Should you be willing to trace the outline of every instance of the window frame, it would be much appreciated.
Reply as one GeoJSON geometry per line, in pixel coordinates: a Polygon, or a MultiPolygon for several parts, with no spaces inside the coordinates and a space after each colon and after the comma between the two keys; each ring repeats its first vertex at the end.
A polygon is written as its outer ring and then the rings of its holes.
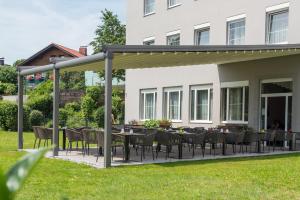
{"type": "Polygon", "coordinates": [[[181,40],[181,31],[179,30],[171,32],[170,32],[166,34],[166,44],[172,46],[180,46],[181,40]],[[169,42],[169,38],[172,37],[173,37],[178,35],[179,37],[179,44],[177,45],[171,45],[169,42]]]}
{"type": "Polygon", "coordinates": [[[289,7],[285,7],[280,9],[274,10],[266,11],[266,33],[265,37],[266,41],[266,44],[274,45],[281,44],[288,44],[288,39],[289,23],[289,14],[290,12],[289,7]],[[283,42],[274,43],[270,43],[270,32],[272,20],[271,19],[272,16],[280,14],[284,14],[282,13],[287,13],[288,15],[288,22],[287,27],[288,25],[287,32],[287,37],[286,35],[287,40],[283,42]]]}
{"type": "MultiPolygon", "coordinates": [[[[226,44],[229,45],[244,45],[246,42],[246,15],[239,15],[241,16],[232,17],[228,18],[227,21],[226,26],[227,24],[227,40],[226,44]],[[231,31],[230,26],[230,24],[239,22],[243,21],[244,21],[244,30],[245,28],[244,33],[244,39],[243,43],[239,44],[230,44],[230,29],[231,31]]],[[[237,39],[232,39],[235,40],[237,39]]]]}
{"type": "Polygon", "coordinates": [[[194,30],[194,45],[200,46],[205,45],[209,45],[210,43],[210,24],[209,26],[205,26],[200,28],[196,28],[195,26],[194,30]],[[209,32],[208,44],[201,44],[201,40],[199,44],[197,43],[198,39],[199,32],[204,32],[207,31],[209,32]]]}
{"type": "Polygon", "coordinates": [[[146,98],[145,98],[147,94],[153,94],[154,100],[153,110],[152,110],[154,114],[153,113],[153,118],[154,120],[157,119],[157,89],[144,89],[140,90],[140,111],[139,113],[140,117],[140,121],[143,121],[152,120],[145,117],[146,111],[145,113],[146,98]],[[142,96],[143,94],[143,98],[142,100],[142,96]],[[143,117],[142,115],[143,112],[143,117]],[[143,99],[143,103],[142,101],[143,99]]]}
{"type": "MultiPolygon", "coordinates": [[[[209,124],[213,123],[212,117],[213,113],[213,106],[211,106],[211,91],[213,94],[213,86],[211,85],[207,85],[205,86],[191,86],[190,89],[190,113],[189,115],[190,123],[196,123],[209,124]],[[207,91],[208,93],[208,98],[207,96],[208,104],[208,115],[206,120],[198,120],[197,117],[197,103],[198,91],[207,91]],[[192,120],[192,99],[194,99],[194,120],[192,120]],[[192,96],[192,91],[194,91],[194,96],[192,96]]],[[[213,104],[213,100],[212,98],[212,102],[213,104]]]]}
{"type": "MultiPolygon", "coordinates": [[[[221,118],[221,122],[224,124],[248,124],[249,118],[249,92],[250,94],[249,85],[249,81],[241,81],[239,82],[227,82],[221,83],[221,94],[221,109],[223,109],[223,103],[222,101],[224,97],[222,95],[223,95],[222,90],[225,89],[226,89],[226,113],[222,115],[226,115],[225,116],[225,120],[221,118]],[[243,90],[242,109],[242,120],[228,120],[229,118],[229,93],[231,88],[242,88],[243,90]],[[246,87],[248,87],[248,109],[248,119],[246,122],[245,117],[245,110],[246,104],[245,106],[246,100],[246,87]]],[[[222,110],[221,113],[223,112],[222,110]]],[[[222,117],[224,116],[220,116],[222,117]]]]}
{"type": "Polygon", "coordinates": [[[182,87],[173,87],[169,88],[164,88],[163,93],[163,118],[167,118],[165,119],[169,120],[174,123],[181,123],[182,121],[182,105],[183,95],[183,91],[182,87]],[[179,102],[178,108],[179,112],[179,117],[176,119],[170,119],[170,93],[172,92],[178,92],[179,94],[179,102]],[[167,97],[165,100],[165,95],[167,95],[167,97]]]}
{"type": "Polygon", "coordinates": [[[150,38],[145,38],[143,41],[143,45],[155,45],[155,37],[148,37],[150,38]],[[153,40],[153,44],[148,44],[146,43],[152,42],[153,40]]]}
{"type": "Polygon", "coordinates": [[[172,5],[170,5],[171,1],[172,0],[167,0],[167,8],[170,9],[181,5],[183,3],[178,3],[179,0],[176,0],[176,4],[172,5]]]}
{"type": "MultiPolygon", "coordinates": [[[[154,6],[153,11],[152,11],[148,13],[146,13],[146,1],[147,1],[149,0],[144,0],[143,4],[144,2],[144,13],[143,11],[144,17],[154,14],[155,14],[155,6],[154,6]]],[[[155,0],[152,1],[154,1],[154,5],[155,5],[155,0]]]]}

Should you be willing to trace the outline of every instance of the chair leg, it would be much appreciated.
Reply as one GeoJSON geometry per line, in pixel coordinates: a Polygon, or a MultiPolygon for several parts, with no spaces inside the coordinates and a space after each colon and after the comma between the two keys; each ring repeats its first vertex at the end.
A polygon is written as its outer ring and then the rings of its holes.
{"type": "Polygon", "coordinates": [[[192,154],[193,159],[194,158],[195,152],[195,145],[193,143],[192,147],[193,151],[192,154]]]}
{"type": "Polygon", "coordinates": [[[34,144],[33,148],[35,149],[36,144],[37,140],[37,138],[35,138],[34,144]]]}
{"type": "Polygon", "coordinates": [[[151,148],[153,160],[154,160],[154,155],[153,146],[152,144],[151,148]]]}
{"type": "Polygon", "coordinates": [[[143,159],[143,153],[144,147],[143,146],[139,149],[141,149],[141,163],[143,159]]]}

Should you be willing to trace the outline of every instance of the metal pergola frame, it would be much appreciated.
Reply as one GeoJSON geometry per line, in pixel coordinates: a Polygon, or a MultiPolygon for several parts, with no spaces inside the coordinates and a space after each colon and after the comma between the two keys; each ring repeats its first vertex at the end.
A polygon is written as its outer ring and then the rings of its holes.
{"type": "MultiPolygon", "coordinates": [[[[24,76],[34,74],[40,72],[52,71],[54,76],[53,87],[53,142],[54,146],[53,151],[53,156],[57,156],[59,149],[58,145],[59,125],[59,74],[61,70],[68,70],[77,67],[95,64],[94,69],[103,69],[103,64],[105,71],[105,112],[104,135],[104,167],[111,167],[111,134],[112,126],[111,122],[112,102],[112,73],[114,57],[117,53],[119,57],[129,54],[133,54],[137,55],[142,54],[149,54],[149,60],[153,60],[150,56],[154,53],[159,54],[162,56],[167,56],[172,54],[172,58],[176,57],[177,53],[181,53],[182,58],[185,57],[189,60],[189,58],[198,58],[191,64],[203,64],[197,56],[202,53],[207,54],[215,54],[213,58],[206,60],[207,64],[221,64],[254,60],[275,57],[300,54],[300,44],[289,44],[285,45],[253,45],[231,46],[218,45],[204,46],[149,46],[139,45],[107,46],[102,47],[104,52],[93,55],[43,66],[31,67],[25,66],[19,67],[18,78],[18,148],[23,150],[23,95],[24,87],[23,80],[24,76]],[[100,65],[97,68],[98,62],[104,62],[100,65]],[[253,57],[254,54],[261,55],[258,57],[253,57]],[[234,56],[235,60],[229,60],[233,58],[228,56],[234,56]],[[193,57],[188,57],[189,55],[194,53],[193,57]],[[222,59],[217,60],[219,54],[222,59]],[[261,54],[265,52],[267,55],[261,54]],[[239,55],[240,57],[235,56],[239,55]]],[[[127,65],[122,68],[130,69],[131,64],[134,65],[136,57],[129,57],[127,61],[127,65]]],[[[153,67],[160,67],[156,63],[151,66],[151,62],[140,68],[153,67]]],[[[177,63],[175,60],[170,66],[182,66],[182,63],[177,63]]]]}

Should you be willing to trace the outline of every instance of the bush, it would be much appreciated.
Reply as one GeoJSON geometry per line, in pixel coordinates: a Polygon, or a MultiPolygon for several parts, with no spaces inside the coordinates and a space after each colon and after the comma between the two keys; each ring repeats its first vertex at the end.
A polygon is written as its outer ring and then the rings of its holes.
{"type": "Polygon", "coordinates": [[[29,96],[28,99],[33,99],[37,97],[47,95],[45,96],[50,96],[51,93],[52,95],[53,89],[53,84],[51,80],[49,80],[44,82],[43,82],[37,85],[33,90],[29,92],[29,96]]]}
{"type": "Polygon", "coordinates": [[[148,120],[144,122],[145,129],[146,128],[158,128],[160,124],[158,120],[148,120]]]}
{"type": "Polygon", "coordinates": [[[81,109],[82,115],[86,122],[86,126],[87,126],[89,121],[92,120],[92,114],[95,107],[95,103],[93,99],[89,96],[85,96],[82,98],[81,105],[81,109]]]}
{"type": "Polygon", "coordinates": [[[65,127],[66,126],[69,114],[72,114],[68,112],[69,111],[63,108],[60,109],[59,110],[59,124],[61,127],[65,127]]]}
{"type": "Polygon", "coordinates": [[[41,126],[43,124],[44,120],[44,116],[42,112],[38,110],[32,110],[32,111],[29,116],[29,121],[31,126],[41,126]]]}
{"type": "Polygon", "coordinates": [[[23,112],[24,117],[23,120],[23,129],[26,131],[31,130],[30,121],[29,122],[30,108],[28,106],[24,105],[23,110],[24,114],[23,112]]]}
{"type": "Polygon", "coordinates": [[[4,66],[6,67],[1,67],[0,70],[0,82],[5,83],[9,83],[15,85],[17,84],[17,71],[16,67],[4,66]]]}
{"type": "Polygon", "coordinates": [[[52,96],[50,96],[49,94],[47,95],[36,96],[35,98],[28,99],[27,105],[28,105],[31,110],[36,110],[41,111],[46,118],[51,116],[53,104],[53,101],[52,96]]]}
{"type": "Polygon", "coordinates": [[[98,127],[99,128],[103,128],[104,126],[105,111],[103,106],[101,107],[100,107],[96,110],[95,115],[95,121],[98,127]]]}
{"type": "Polygon", "coordinates": [[[81,112],[74,112],[73,114],[68,117],[66,125],[69,128],[77,128],[85,126],[85,121],[83,117],[82,116],[81,112]]]}
{"type": "Polygon", "coordinates": [[[17,131],[17,118],[18,108],[16,103],[14,103],[6,101],[0,101],[0,127],[5,130],[17,131]]]}
{"type": "Polygon", "coordinates": [[[64,109],[65,107],[66,111],[71,112],[79,112],[81,108],[81,107],[80,103],[76,102],[71,102],[73,103],[69,103],[65,104],[64,109]]]}
{"type": "Polygon", "coordinates": [[[4,83],[0,82],[0,95],[12,95],[16,94],[17,91],[16,86],[16,85],[9,83],[4,83]]]}
{"type": "Polygon", "coordinates": [[[86,92],[86,96],[90,96],[94,101],[95,103],[96,101],[97,105],[100,105],[101,101],[101,94],[103,94],[102,88],[98,86],[89,86],[91,87],[87,87],[86,92]]]}

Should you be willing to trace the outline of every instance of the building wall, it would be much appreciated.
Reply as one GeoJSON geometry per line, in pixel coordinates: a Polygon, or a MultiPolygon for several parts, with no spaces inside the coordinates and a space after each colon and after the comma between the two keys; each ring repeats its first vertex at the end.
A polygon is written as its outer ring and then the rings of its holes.
{"type": "Polygon", "coordinates": [[[155,36],[155,44],[163,45],[166,44],[166,34],[172,31],[181,30],[181,44],[188,45],[194,44],[194,26],[197,25],[209,22],[211,24],[210,39],[210,45],[226,45],[226,19],[230,17],[242,14],[246,14],[246,23],[245,44],[265,44],[266,16],[266,8],[276,5],[288,2],[290,3],[289,16],[289,34],[288,39],[289,43],[300,43],[300,39],[298,35],[300,28],[298,21],[300,18],[300,0],[253,0],[249,1],[243,0],[228,0],[224,1],[216,0],[181,0],[182,4],[179,6],[169,9],[167,7],[167,0],[155,0],[155,14],[144,17],[143,0],[128,0],[127,29],[127,44],[132,45],[143,44],[143,39],[155,36]]]}

